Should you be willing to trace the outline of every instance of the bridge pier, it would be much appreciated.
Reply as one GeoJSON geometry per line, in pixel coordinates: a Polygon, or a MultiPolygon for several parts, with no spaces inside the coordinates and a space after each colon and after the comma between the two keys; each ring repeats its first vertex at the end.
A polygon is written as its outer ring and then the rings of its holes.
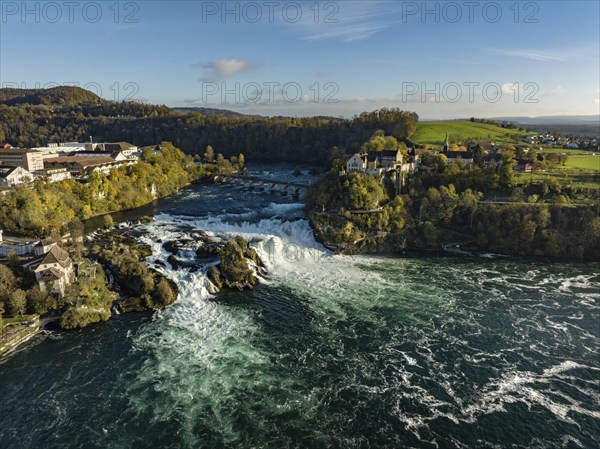
{"type": "Polygon", "coordinates": [[[262,179],[258,177],[242,176],[237,175],[231,176],[218,175],[213,178],[214,182],[223,184],[228,183],[242,186],[248,190],[253,190],[257,189],[261,191],[269,190],[269,193],[274,193],[279,188],[281,196],[292,196],[299,199],[301,190],[308,188],[305,185],[274,180],[262,179]]]}

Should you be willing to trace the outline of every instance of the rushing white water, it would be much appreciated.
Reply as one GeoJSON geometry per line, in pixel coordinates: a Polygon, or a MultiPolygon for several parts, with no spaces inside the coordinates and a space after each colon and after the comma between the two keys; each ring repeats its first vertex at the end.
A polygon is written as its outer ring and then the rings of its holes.
{"type": "MultiPolygon", "coordinates": [[[[570,394],[556,393],[552,387],[575,369],[596,372],[599,368],[567,360],[537,372],[518,368],[520,363],[511,362],[513,348],[479,350],[470,337],[448,330],[466,324],[475,334],[486,335],[489,324],[480,322],[481,310],[461,311],[456,318],[456,303],[466,291],[488,304],[505,300],[518,316],[520,306],[511,302],[512,292],[544,292],[548,283],[561,292],[590,287],[594,276],[540,279],[535,270],[514,277],[488,268],[478,269],[457,277],[453,268],[445,283],[443,273],[430,273],[437,278],[429,284],[415,283],[410,261],[334,256],[315,242],[307,222],[302,219],[262,218],[246,214],[232,214],[201,219],[163,214],[149,227],[143,240],[154,247],[153,259],[167,258],[159,242],[186,238],[192,229],[202,229],[225,238],[240,234],[252,243],[270,270],[266,284],[280,293],[275,302],[282,306],[281,323],[287,340],[295,333],[309,333],[307,343],[276,354],[272,334],[260,325],[262,310],[228,307],[221,301],[212,301],[204,274],[166,269],[182,288],[180,302],[162,313],[134,339],[134,347],[154,354],[140,374],[140,382],[147,385],[159,378],[164,401],[158,416],[163,418],[179,407],[185,411],[187,439],[191,446],[204,444],[191,423],[211,409],[211,421],[228,445],[248,443],[247,426],[234,427],[230,414],[233,400],[240,412],[266,439],[265,414],[292,415],[306,424],[317,423],[334,395],[352,391],[364,408],[379,395],[389,404],[388,413],[421,444],[438,445],[434,423],[446,420],[456,425],[474,425],[484,415],[510,412],[516,403],[533,410],[543,408],[561,422],[577,426],[576,415],[600,419],[600,412],[570,394]],[[332,383],[308,383],[296,370],[312,378],[318,370],[329,371],[331,363],[339,367],[332,383]],[[285,294],[301,299],[302,319],[287,310],[285,294]],[[475,382],[461,383],[466,368],[490,373],[475,382]],[[386,311],[402,320],[390,328],[386,311]],[[240,393],[259,410],[239,402],[240,393]],[[456,361],[444,360],[445,352],[452,353],[456,361]],[[371,347],[366,352],[353,346],[371,347]],[[406,410],[411,401],[416,410],[406,410]],[[388,360],[382,366],[376,359],[388,360]],[[402,335],[408,327],[411,335],[402,335]]],[[[346,420],[360,419],[347,409],[347,418],[325,417],[340,447],[359,447],[362,441],[345,436],[346,420]]],[[[519,317],[513,326],[535,326],[538,331],[567,335],[565,324],[554,324],[549,317],[540,322],[519,317]]],[[[572,387],[598,405],[597,381],[580,381],[572,387]]],[[[270,205],[270,213],[294,214],[302,205],[270,205]]],[[[136,395],[139,407],[149,399],[136,395]]],[[[539,347],[540,357],[549,357],[549,352],[539,347]]],[[[541,304],[534,307],[555,307],[559,304],[541,304]]],[[[573,299],[589,300],[587,293],[573,299]]],[[[598,335],[588,335],[595,344],[598,335]]],[[[567,442],[577,446],[577,438],[567,442]]]]}

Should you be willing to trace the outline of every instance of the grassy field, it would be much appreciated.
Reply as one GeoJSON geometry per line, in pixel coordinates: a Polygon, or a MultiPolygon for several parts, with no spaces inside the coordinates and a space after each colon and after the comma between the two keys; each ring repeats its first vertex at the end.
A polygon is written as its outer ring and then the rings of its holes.
{"type": "Polygon", "coordinates": [[[576,169],[592,170],[600,172],[600,156],[571,156],[567,158],[566,165],[567,168],[576,169]]]}
{"type": "Polygon", "coordinates": [[[24,322],[27,322],[31,320],[37,316],[35,315],[22,315],[24,316],[3,317],[3,324],[5,325],[24,322]]]}
{"type": "Polygon", "coordinates": [[[473,139],[489,139],[498,144],[504,144],[515,143],[515,134],[520,137],[519,141],[522,142],[522,138],[526,135],[531,133],[514,129],[506,129],[499,126],[487,124],[466,121],[448,121],[426,122],[420,122],[415,133],[411,136],[411,140],[422,145],[440,146],[443,144],[446,134],[450,136],[458,134],[464,138],[464,143],[473,139]]]}
{"type": "Polygon", "coordinates": [[[543,153],[564,153],[568,155],[589,155],[593,154],[590,151],[579,149],[555,148],[544,148],[543,150],[539,150],[543,153]]]}

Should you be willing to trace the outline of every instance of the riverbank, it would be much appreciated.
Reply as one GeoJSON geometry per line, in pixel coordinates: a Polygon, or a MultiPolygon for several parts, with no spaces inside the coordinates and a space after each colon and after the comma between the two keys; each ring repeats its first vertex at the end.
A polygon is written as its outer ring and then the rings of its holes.
{"type": "Polygon", "coordinates": [[[527,258],[538,258],[565,262],[574,261],[596,261],[600,242],[600,220],[596,207],[535,206],[506,204],[502,205],[481,205],[467,222],[460,220],[444,224],[432,221],[419,221],[415,216],[406,218],[403,229],[391,231],[387,227],[380,231],[372,224],[388,220],[390,211],[374,214],[368,222],[363,217],[348,213],[325,215],[321,213],[308,214],[317,241],[336,253],[356,255],[399,254],[409,251],[416,251],[428,254],[443,252],[468,256],[478,256],[491,253],[527,258]],[[468,225],[472,219],[475,225],[468,225]]]}
{"type": "Polygon", "coordinates": [[[38,315],[27,316],[15,317],[7,319],[3,319],[1,323],[2,326],[0,334],[0,358],[11,353],[13,351],[19,346],[25,343],[37,335],[42,327],[38,315]]]}

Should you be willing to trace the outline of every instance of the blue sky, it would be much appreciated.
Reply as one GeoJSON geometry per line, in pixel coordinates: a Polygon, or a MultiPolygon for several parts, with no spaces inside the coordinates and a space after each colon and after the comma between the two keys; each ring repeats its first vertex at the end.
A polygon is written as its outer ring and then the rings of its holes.
{"type": "Polygon", "coordinates": [[[173,106],[197,106],[216,107],[266,115],[326,115],[345,116],[382,107],[396,107],[415,111],[424,119],[473,117],[599,114],[600,110],[600,1],[481,2],[326,1],[290,2],[282,0],[274,2],[151,1],[129,2],[1,2],[0,35],[0,81],[3,87],[30,87],[66,84],[85,86],[109,99],[134,99],[173,106]]]}

